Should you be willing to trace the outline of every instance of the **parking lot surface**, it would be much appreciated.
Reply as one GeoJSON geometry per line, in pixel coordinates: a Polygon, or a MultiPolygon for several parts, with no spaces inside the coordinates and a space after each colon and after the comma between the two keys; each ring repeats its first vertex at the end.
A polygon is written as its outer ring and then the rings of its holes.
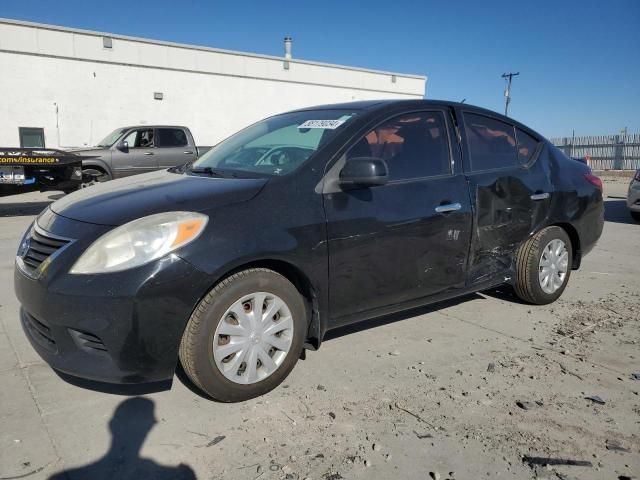
{"type": "Polygon", "coordinates": [[[34,193],[0,198],[0,479],[99,478],[251,479],[432,478],[473,479],[486,478],[613,479],[640,475],[640,379],[640,325],[640,226],[631,220],[624,202],[627,180],[613,180],[605,182],[606,222],[602,238],[578,271],[573,271],[566,292],[558,302],[542,307],[521,304],[504,288],[334,331],[318,352],[309,352],[282,386],[265,396],[239,404],[217,404],[197,395],[177,377],[170,391],[137,396],[91,391],[69,384],[54,373],[35,353],[21,331],[12,278],[15,252],[22,234],[39,211],[62,194],[34,193]]]}

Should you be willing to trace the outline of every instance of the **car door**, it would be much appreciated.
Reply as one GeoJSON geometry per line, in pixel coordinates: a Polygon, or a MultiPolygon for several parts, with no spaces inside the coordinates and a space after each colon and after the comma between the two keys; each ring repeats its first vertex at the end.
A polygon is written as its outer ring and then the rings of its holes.
{"type": "Polygon", "coordinates": [[[155,153],[159,169],[163,169],[191,162],[196,160],[197,156],[195,147],[189,144],[188,138],[184,129],[178,128],[161,127],[156,129],[155,142],[156,149],[155,153]]]}
{"type": "Polygon", "coordinates": [[[553,191],[548,163],[539,158],[543,146],[533,134],[515,126],[506,119],[470,111],[460,112],[464,126],[465,167],[474,208],[474,228],[469,263],[469,284],[498,283],[511,275],[515,250],[533,232],[540,228],[546,220],[553,191]]]}
{"type": "Polygon", "coordinates": [[[331,316],[334,324],[345,324],[374,310],[464,287],[471,226],[471,210],[466,182],[458,163],[453,161],[459,150],[451,148],[448,111],[438,109],[425,111],[404,113],[385,120],[355,142],[327,173],[324,188],[324,203],[327,219],[329,254],[329,296],[331,316]],[[347,158],[368,156],[383,157],[389,168],[389,181],[385,185],[354,190],[341,190],[336,179],[347,158]]]}
{"type": "Polygon", "coordinates": [[[112,161],[112,168],[115,178],[119,178],[152,171],[157,170],[158,166],[155,153],[156,149],[154,146],[154,128],[138,128],[128,132],[123,140],[113,148],[112,161]],[[122,146],[125,141],[128,147],[122,146]]]}

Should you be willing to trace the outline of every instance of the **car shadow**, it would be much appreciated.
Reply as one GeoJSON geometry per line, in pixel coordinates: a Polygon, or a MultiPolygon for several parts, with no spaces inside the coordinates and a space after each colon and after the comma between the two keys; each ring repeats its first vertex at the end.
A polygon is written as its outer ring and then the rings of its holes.
{"type": "Polygon", "coordinates": [[[336,328],[329,331],[325,334],[323,341],[328,341],[352,334],[389,324],[405,320],[437,311],[441,309],[453,306],[475,299],[482,299],[483,297],[477,293],[473,293],[459,297],[404,311],[375,318],[336,328]]]}
{"type": "Polygon", "coordinates": [[[637,224],[637,222],[631,217],[630,212],[626,204],[626,199],[612,199],[611,197],[604,202],[605,213],[604,211],[604,217],[606,222],[629,224],[637,224]]]}
{"type": "Polygon", "coordinates": [[[152,459],[140,457],[140,452],[147,436],[157,422],[154,401],[143,397],[134,397],[123,401],[117,407],[108,425],[112,436],[109,450],[100,458],[94,462],[80,467],[62,470],[51,475],[48,480],[83,480],[87,479],[96,480],[131,480],[135,479],[174,480],[193,480],[197,478],[192,468],[182,463],[176,467],[160,465],[152,459]]]}
{"type": "Polygon", "coordinates": [[[522,305],[530,305],[530,303],[524,301],[518,297],[512,285],[506,284],[481,292],[486,296],[505,301],[522,305]]]}
{"type": "Polygon", "coordinates": [[[188,376],[183,367],[179,361],[175,371],[175,375],[178,379],[189,391],[198,396],[204,399],[210,401],[217,402],[219,401],[209,396],[204,392],[196,385],[192,381],[188,376]]]}
{"type": "Polygon", "coordinates": [[[115,395],[127,396],[138,395],[143,395],[171,390],[172,380],[144,383],[120,384],[110,383],[91,380],[78,377],[67,374],[58,370],[52,369],[62,380],[71,385],[87,390],[115,395]]]}

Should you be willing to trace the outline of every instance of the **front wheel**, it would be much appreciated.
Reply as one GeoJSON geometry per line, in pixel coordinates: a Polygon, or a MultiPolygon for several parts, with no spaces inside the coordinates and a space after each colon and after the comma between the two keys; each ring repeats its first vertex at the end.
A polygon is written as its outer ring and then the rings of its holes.
{"type": "Polygon", "coordinates": [[[514,288],[519,298],[529,303],[542,305],[551,303],[561,296],[568,282],[571,272],[572,244],[565,230],[556,226],[545,228],[534,235],[521,245],[516,254],[516,280],[514,288]]]}
{"type": "Polygon", "coordinates": [[[293,368],[301,354],[307,325],[306,305],[301,295],[290,281],[281,275],[268,269],[256,268],[242,271],[228,277],[211,290],[200,303],[189,320],[180,345],[179,355],[182,366],[193,383],[214,399],[225,402],[243,401],[264,394],[278,386],[287,376],[293,368]]]}
{"type": "Polygon", "coordinates": [[[111,176],[107,172],[100,168],[96,167],[88,167],[82,169],[82,182],[79,188],[86,188],[93,185],[97,183],[101,183],[112,180],[111,176]]]}

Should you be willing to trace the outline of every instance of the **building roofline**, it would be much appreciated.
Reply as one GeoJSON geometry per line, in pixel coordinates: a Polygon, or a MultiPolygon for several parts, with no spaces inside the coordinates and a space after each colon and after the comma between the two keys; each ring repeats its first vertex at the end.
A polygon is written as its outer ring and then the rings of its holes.
{"type": "Polygon", "coordinates": [[[83,29],[74,28],[28,21],[4,18],[0,17],[0,24],[5,24],[56,31],[102,37],[106,36],[116,39],[149,44],[154,45],[209,52],[230,55],[239,55],[254,58],[282,61],[287,61],[294,63],[333,68],[368,73],[387,75],[393,75],[397,77],[422,80],[426,81],[428,76],[401,73],[342,65],[298,59],[294,58],[290,59],[283,57],[209,47],[137,37],[83,29]]]}

